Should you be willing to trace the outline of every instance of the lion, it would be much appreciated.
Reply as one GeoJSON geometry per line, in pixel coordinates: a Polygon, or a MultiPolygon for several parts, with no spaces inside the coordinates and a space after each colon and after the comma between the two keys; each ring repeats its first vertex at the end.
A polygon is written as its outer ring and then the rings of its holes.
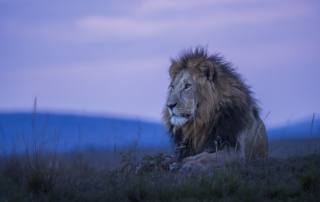
{"type": "MultiPolygon", "coordinates": [[[[244,162],[258,158],[266,158],[268,154],[268,139],[266,130],[263,122],[259,116],[260,110],[250,88],[235,70],[230,63],[224,61],[224,60],[219,54],[208,55],[207,49],[202,47],[198,47],[194,50],[183,51],[177,59],[171,59],[171,64],[169,71],[171,80],[166,104],[163,111],[163,123],[168,128],[173,143],[176,147],[175,162],[180,166],[180,170],[198,169],[204,169],[220,167],[233,162],[244,162]]],[[[169,161],[166,163],[174,163],[169,161]]]]}

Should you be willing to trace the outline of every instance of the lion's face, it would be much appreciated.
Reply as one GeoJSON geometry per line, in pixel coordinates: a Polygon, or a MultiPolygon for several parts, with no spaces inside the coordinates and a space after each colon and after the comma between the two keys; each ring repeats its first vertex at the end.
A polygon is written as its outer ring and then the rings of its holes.
{"type": "Polygon", "coordinates": [[[176,126],[180,126],[184,125],[187,121],[193,117],[197,104],[195,85],[193,78],[188,69],[184,69],[179,73],[177,75],[171,83],[170,90],[167,101],[166,105],[169,112],[171,118],[170,120],[171,124],[176,126]]]}

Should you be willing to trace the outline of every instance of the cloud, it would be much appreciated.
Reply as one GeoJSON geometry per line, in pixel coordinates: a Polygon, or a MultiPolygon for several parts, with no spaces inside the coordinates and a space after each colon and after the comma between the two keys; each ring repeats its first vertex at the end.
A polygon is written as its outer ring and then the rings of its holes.
{"type": "Polygon", "coordinates": [[[165,30],[166,26],[163,22],[147,20],[137,19],[131,19],[128,17],[113,18],[101,16],[90,16],[80,19],[75,22],[75,27],[80,31],[100,37],[143,37],[158,34],[156,33],[161,33],[162,30],[165,30]]]}
{"type": "Polygon", "coordinates": [[[168,0],[155,0],[153,1],[143,1],[143,3],[137,8],[137,12],[139,13],[143,13],[147,14],[152,13],[165,11],[172,10],[179,11],[189,9],[193,9],[193,10],[200,7],[216,6],[221,5],[228,5],[236,3],[244,3],[253,2],[256,0],[200,0],[196,1],[192,0],[174,0],[176,1],[168,0]]]}
{"type": "MultiPolygon", "coordinates": [[[[16,36],[26,36],[37,39],[42,38],[65,43],[84,43],[96,41],[112,40],[131,39],[164,36],[177,37],[184,36],[187,30],[189,37],[204,32],[221,29],[235,25],[256,24],[260,25],[264,23],[273,22],[295,18],[317,15],[317,13],[311,5],[303,3],[298,3],[276,4],[273,0],[271,6],[265,6],[234,9],[234,8],[215,9],[217,4],[226,4],[231,5],[231,3],[238,2],[233,0],[223,1],[210,1],[202,0],[198,2],[187,0],[182,2],[178,1],[145,1],[140,5],[132,9],[136,11],[126,15],[117,16],[93,15],[79,17],[75,19],[67,19],[62,22],[49,23],[45,24],[30,24],[22,22],[0,23],[5,27],[5,31],[13,32],[16,36]],[[156,18],[153,13],[165,11],[170,12],[170,18],[166,17],[166,13],[162,14],[156,18]],[[213,12],[208,12],[207,8],[212,8],[213,12]],[[187,9],[193,9],[192,13],[187,9]]],[[[251,0],[248,0],[244,2],[249,4],[251,0]]]]}
{"type": "MultiPolygon", "coordinates": [[[[78,20],[75,24],[76,29],[81,33],[84,33],[87,37],[103,39],[109,37],[115,38],[150,37],[159,35],[174,31],[179,35],[184,34],[186,29],[191,36],[194,32],[205,31],[212,29],[217,29],[238,24],[258,24],[282,20],[310,15],[314,13],[312,8],[310,6],[303,4],[292,4],[290,5],[276,7],[269,9],[243,10],[239,9],[235,11],[231,10],[208,13],[199,13],[198,17],[189,16],[185,13],[181,18],[177,16],[171,19],[165,18],[160,18],[152,19],[148,18],[130,17],[112,18],[104,16],[89,16],[78,20]]],[[[163,2],[155,1],[151,3],[145,3],[155,6],[157,9],[174,8],[179,5],[175,2],[167,1],[163,2]]],[[[195,4],[194,1],[187,1],[182,7],[190,6],[191,7],[195,4]]],[[[206,3],[212,1],[202,1],[206,3]]],[[[204,6],[205,5],[200,2],[200,5],[204,6]]]]}
{"type": "Polygon", "coordinates": [[[23,78],[27,75],[29,79],[50,78],[83,78],[89,77],[96,78],[100,78],[113,80],[115,78],[124,78],[124,76],[128,76],[128,80],[129,79],[133,78],[132,75],[145,75],[145,73],[152,71],[161,71],[166,72],[166,68],[169,67],[170,63],[169,59],[166,57],[155,57],[151,58],[139,59],[116,61],[105,61],[81,63],[76,63],[60,65],[35,66],[28,68],[24,68],[17,70],[12,69],[8,69],[0,75],[0,80],[8,79],[12,77],[23,78]]]}

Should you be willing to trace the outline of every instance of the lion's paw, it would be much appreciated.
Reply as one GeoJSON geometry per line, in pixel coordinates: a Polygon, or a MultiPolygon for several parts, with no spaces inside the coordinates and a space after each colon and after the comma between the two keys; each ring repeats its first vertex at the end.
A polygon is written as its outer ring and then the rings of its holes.
{"type": "Polygon", "coordinates": [[[180,171],[190,171],[203,170],[204,168],[204,166],[200,163],[198,159],[191,157],[190,157],[183,159],[182,164],[182,166],[180,167],[180,171]]]}
{"type": "Polygon", "coordinates": [[[206,170],[209,168],[213,167],[217,167],[217,165],[215,161],[212,157],[213,157],[213,154],[205,152],[203,153],[202,153],[192,157],[188,157],[182,160],[182,165],[180,169],[180,171],[191,171],[202,170],[206,170]]]}
{"type": "Polygon", "coordinates": [[[183,164],[180,169],[179,171],[182,172],[190,171],[194,171],[203,170],[203,169],[202,165],[190,163],[185,163],[187,164],[183,164]]]}

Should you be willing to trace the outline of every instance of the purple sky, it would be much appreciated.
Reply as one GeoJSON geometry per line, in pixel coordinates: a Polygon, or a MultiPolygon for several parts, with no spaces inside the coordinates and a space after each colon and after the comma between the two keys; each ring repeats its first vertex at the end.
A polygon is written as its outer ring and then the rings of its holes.
{"type": "Polygon", "coordinates": [[[232,63],[252,87],[257,99],[261,101],[262,119],[270,111],[272,112],[266,120],[267,126],[274,126],[303,118],[310,117],[310,123],[314,112],[319,118],[320,112],[320,1],[268,0],[264,1],[248,0],[229,0],[201,1],[187,0],[180,1],[164,0],[142,1],[103,1],[98,2],[77,0],[71,1],[49,1],[32,0],[28,1],[0,0],[0,112],[31,111],[34,97],[38,97],[38,110],[45,112],[59,112],[86,115],[96,114],[135,117],[161,122],[161,110],[165,103],[169,79],[168,70],[170,63],[170,57],[176,57],[181,50],[199,45],[207,45],[210,53],[219,53],[232,63]]]}

